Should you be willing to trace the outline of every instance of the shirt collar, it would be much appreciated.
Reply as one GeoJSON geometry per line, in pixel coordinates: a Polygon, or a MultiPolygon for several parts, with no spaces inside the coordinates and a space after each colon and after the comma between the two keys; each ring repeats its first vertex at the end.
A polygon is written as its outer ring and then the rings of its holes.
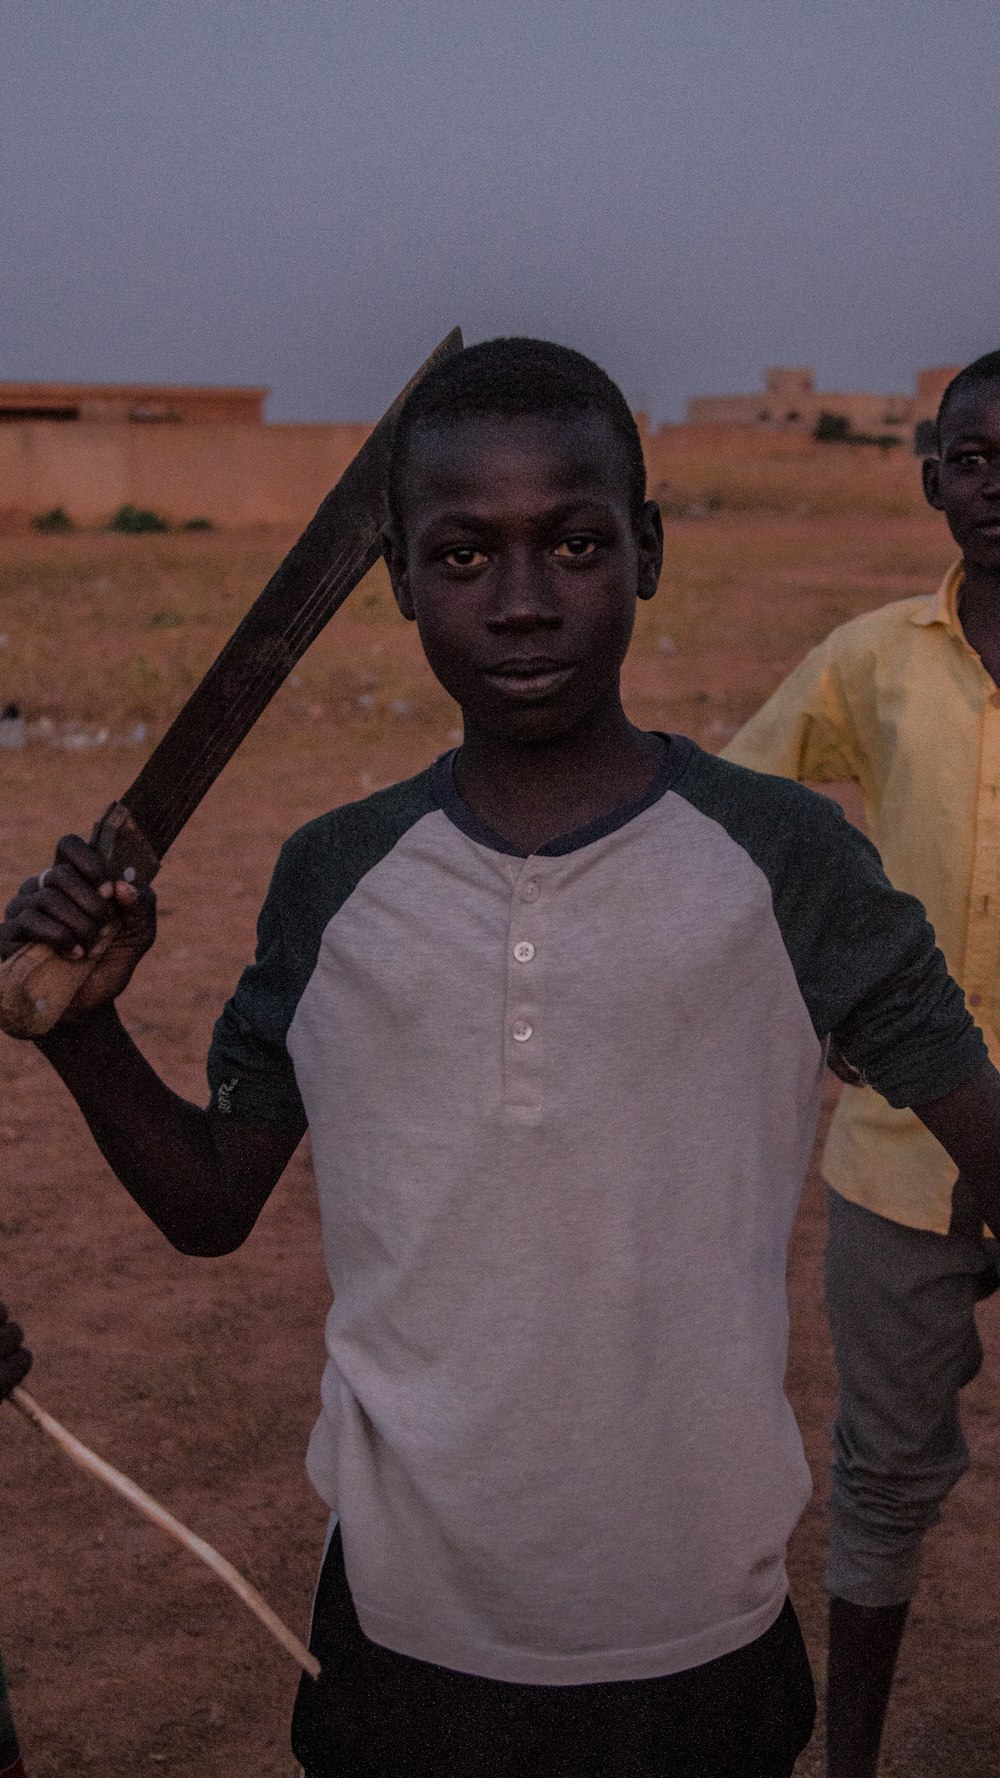
{"type": "Polygon", "coordinates": [[[960,557],[948,570],[935,596],[911,615],[910,622],[925,627],[939,623],[950,629],[960,640],[968,646],[958,618],[958,603],[964,580],[964,562],[960,557]]]}

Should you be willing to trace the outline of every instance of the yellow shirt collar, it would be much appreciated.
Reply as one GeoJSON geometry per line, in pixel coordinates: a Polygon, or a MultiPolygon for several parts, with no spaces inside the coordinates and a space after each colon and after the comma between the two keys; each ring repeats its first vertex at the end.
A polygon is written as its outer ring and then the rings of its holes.
{"type": "Polygon", "coordinates": [[[945,625],[968,647],[967,641],[958,619],[958,603],[964,579],[964,560],[960,557],[948,570],[934,598],[921,610],[912,614],[909,621],[923,627],[938,623],[945,625]]]}

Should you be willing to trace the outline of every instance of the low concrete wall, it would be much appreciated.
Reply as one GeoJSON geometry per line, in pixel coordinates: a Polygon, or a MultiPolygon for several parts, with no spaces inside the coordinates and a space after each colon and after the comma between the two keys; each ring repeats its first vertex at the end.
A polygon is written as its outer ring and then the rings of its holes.
{"type": "MultiPolygon", "coordinates": [[[[303,527],[371,431],[367,424],[246,426],[223,424],[159,427],[81,421],[77,423],[16,422],[0,425],[0,518],[9,525],[26,523],[31,517],[60,505],[81,526],[101,526],[125,503],[155,510],[174,524],[202,516],[225,528],[261,524],[292,528],[303,527]]],[[[724,461],[826,457],[838,447],[817,444],[807,432],[686,423],[642,431],[651,485],[668,478],[679,461],[703,466],[714,457],[724,461]]]]}
{"type": "Polygon", "coordinates": [[[78,525],[102,525],[123,503],[156,510],[173,523],[203,516],[222,526],[269,524],[286,527],[305,523],[371,431],[369,425],[249,425],[209,424],[187,427],[126,426],[110,423],[14,422],[0,426],[0,514],[23,519],[61,505],[78,525]]]}
{"type": "Polygon", "coordinates": [[[643,443],[649,463],[663,457],[720,455],[762,458],[783,457],[809,457],[821,448],[807,429],[768,429],[745,425],[686,422],[674,425],[665,425],[643,435],[643,443]]]}

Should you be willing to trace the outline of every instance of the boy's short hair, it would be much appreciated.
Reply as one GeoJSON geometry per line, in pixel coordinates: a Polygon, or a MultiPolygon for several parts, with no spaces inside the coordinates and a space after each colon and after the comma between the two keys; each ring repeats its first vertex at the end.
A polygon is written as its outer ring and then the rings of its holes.
{"type": "Polygon", "coordinates": [[[646,470],[638,427],[621,391],[604,370],[580,352],[551,342],[518,336],[496,338],[466,348],[430,372],[411,393],[398,417],[391,453],[387,490],[390,518],[397,531],[402,531],[402,491],[409,447],[416,430],[475,416],[539,416],[561,418],[596,412],[603,415],[622,444],[626,459],[630,505],[636,522],[641,518],[646,496],[646,470]]]}
{"type": "Polygon", "coordinates": [[[950,403],[968,388],[992,382],[1000,382],[1000,349],[981,356],[958,372],[947,385],[941,399],[935,422],[935,447],[938,454],[941,448],[942,422],[950,403]]]}

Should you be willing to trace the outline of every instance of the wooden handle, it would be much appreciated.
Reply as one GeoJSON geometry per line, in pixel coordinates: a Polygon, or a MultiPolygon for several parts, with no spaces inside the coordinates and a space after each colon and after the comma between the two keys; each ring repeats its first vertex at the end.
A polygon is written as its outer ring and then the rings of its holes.
{"type": "Polygon", "coordinates": [[[21,948],[0,965],[0,1028],[14,1038],[31,1039],[44,1035],[57,1024],[98,961],[97,956],[76,960],[62,958],[44,943],[35,943],[21,948]]]}
{"type": "MultiPolygon", "coordinates": [[[[32,1039],[45,1035],[57,1024],[104,952],[102,946],[80,961],[64,957],[43,943],[26,944],[0,965],[0,1029],[15,1038],[32,1039]]],[[[159,866],[158,858],[123,803],[113,803],[98,822],[90,842],[101,853],[112,875],[141,883],[150,883],[159,866]]]]}

